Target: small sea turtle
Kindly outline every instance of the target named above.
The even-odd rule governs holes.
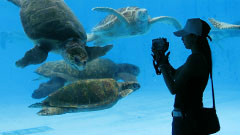
[[[136,90],[140,88],[140,87],[139,83],[135,82],[129,82],[119,83],[117,82],[113,79],[89,79],[85,80],[79,80],[62,88],[51,94],[44,100],[40,103],[38,103],[28,106],[31,107],[42,107],[42,110],[38,112],[38,115],[46,116],[53,115],[58,115],[66,113],[84,111],[92,111],[106,109],[111,107],[115,104],[116,104],[118,100],[128,95]]]
[[[174,26],[177,30],[181,29],[181,25],[180,24],[175,18],[167,16],[162,16],[156,17],[151,19],[151,18],[148,14],[147,9],[136,7],[130,7],[120,8],[116,10],[112,8],[106,7],[97,7],[95,8],[91,9],[95,11],[106,12],[110,14],[96,26],[92,29],[92,33],[88,34],[87,37],[87,42],[94,41],[95,46],[96,45],[103,45],[107,42],[118,38],[129,37],[140,35],[144,34],[149,31],[149,30],[154,23],[159,22],[169,24]]]
[[[213,18],[209,18],[209,20],[214,27],[215,29],[212,30],[210,34],[210,35],[213,39],[213,41],[217,41],[223,39],[231,37],[240,37],[240,24],[239,22],[232,24],[224,22],[222,22],[218,21]]]
[[[56,53],[60,53],[63,57],[65,61],[73,67],[81,69],[86,62],[96,58],[102,56],[112,48],[112,44],[104,47],[86,47],[86,41],[87,37],[84,29],[81,24],[71,10],[65,3],[63,0],[7,0],[21,8],[20,15],[22,24],[25,32],[31,40],[32,39],[35,43],[35,47],[30,50],[26,52],[24,57],[16,62],[16,66],[21,67],[25,67],[31,64],[39,64],[46,60],[48,52],[52,51]]]
[[[84,70],[80,71],[73,68],[72,68],[62,60],[58,61],[50,62],[48,62],[40,66],[35,72],[40,75],[51,79],[48,82],[40,84],[39,88],[33,91],[32,97],[37,99],[46,97],[47,96],[51,93],[62,87],[66,82],[70,83],[76,81],[80,79],[93,79],[108,78],[112,78],[116,80],[131,81],[137,81],[136,77],[139,73],[140,71],[138,67],[134,65],[126,63],[122,63],[118,64],[115,63],[109,59],[103,58],[99,59],[96,59],[92,61],[87,63]]]

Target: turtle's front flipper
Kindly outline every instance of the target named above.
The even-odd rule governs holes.
[[[102,56],[104,56],[107,52],[113,48],[113,45],[107,45],[103,47],[98,46],[92,47],[90,47],[86,46],[85,48],[88,54],[88,59],[89,57],[88,61],[90,61]]]
[[[27,107],[32,108],[40,108],[44,105],[41,103],[37,103],[33,104]]]
[[[22,0],[8,0],[8,1],[13,3],[15,5],[19,7],[21,7],[22,3]]]
[[[42,110],[37,113],[38,115],[43,116],[60,115],[68,112],[68,109],[67,108],[53,107],[43,107]]]
[[[87,36],[87,42],[90,42],[96,40],[96,38],[95,34],[91,33],[88,33]]]
[[[175,18],[167,16],[159,16],[161,17],[156,17],[151,19],[149,23],[152,24],[156,23],[157,22],[161,22],[167,24],[173,25],[177,30],[179,30],[183,27],[181,25]]]
[[[219,29],[240,29],[240,25],[229,24],[224,22],[220,22],[216,20],[213,18],[209,18],[209,20],[213,26]]]
[[[23,68],[31,64],[39,64],[45,61],[48,55],[48,52],[51,50],[48,48],[46,48],[40,45],[41,46],[37,45],[35,47],[25,53],[24,57],[16,62],[16,66],[18,67],[22,67]]]
[[[107,12],[116,16],[121,22],[122,23],[126,25],[130,24],[129,23],[127,19],[120,13],[116,10],[112,8],[104,7],[98,7],[91,9],[94,11]]]

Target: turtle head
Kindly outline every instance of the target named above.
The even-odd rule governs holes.
[[[81,43],[81,41],[76,41],[72,40],[72,41],[67,42],[65,46],[65,50],[63,52],[63,57],[65,61],[69,64],[75,69],[79,70],[83,70],[84,66],[85,66],[88,59],[88,54],[85,48],[85,43]]]
[[[140,84],[138,82],[134,81],[127,81],[129,82],[119,83],[120,89],[119,94],[119,98],[121,98],[125,97],[135,91],[140,88]]]
[[[139,89],[140,88],[140,84],[138,82],[134,81],[129,81],[127,82],[121,83],[120,85],[120,89],[123,90],[128,89],[132,89],[134,91]]]
[[[147,21],[148,19],[148,14],[147,9],[142,8],[138,10],[137,10],[136,14],[136,18],[140,21]]]

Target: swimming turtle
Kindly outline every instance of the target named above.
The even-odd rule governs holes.
[[[213,18],[209,18],[209,20],[214,27],[215,29],[210,32],[210,35],[213,39],[213,41],[217,41],[225,38],[232,37],[239,37],[240,35],[240,24],[239,22],[232,24],[224,22],[219,22],[221,21],[216,20]]]
[[[153,18],[151,18],[148,14],[147,9],[143,8],[135,7],[130,7],[120,8],[116,10],[112,8],[106,7],[96,7],[96,8],[91,9],[95,11],[106,12],[110,14],[98,24],[93,28],[90,34],[87,34],[87,42],[94,41],[95,46],[96,45],[103,45],[107,42],[118,38],[129,37],[140,35],[144,34],[149,31],[149,30],[154,23],[159,22],[169,24],[174,26],[177,30],[181,29],[181,25],[180,24],[175,18],[168,16],[161,16]]]
[[[63,87],[66,82],[70,83],[76,81],[80,79],[95,79],[108,78],[112,78],[116,80],[131,81],[137,81],[136,77],[139,73],[140,71],[138,67],[132,64],[124,63],[117,64],[112,61],[112,60],[105,58],[99,58],[87,63],[84,70],[80,71],[73,68],[72,68],[62,60],[58,61],[48,62],[40,66],[35,72],[40,75],[45,77],[50,78],[50,80],[41,84],[40,85],[38,89],[34,90],[32,97],[37,99],[46,97],[47,96],[51,93],[62,87]]]
[[[42,110],[37,113],[37,114],[42,116],[57,115],[74,112],[85,111],[93,111],[105,109],[109,108],[116,104],[118,100],[128,95],[136,90],[140,88],[140,87],[139,83],[135,82],[127,82],[121,83],[116,81],[116,80],[108,78],[109,79],[93,79],[79,80],[75,82],[61,88],[55,92],[51,94],[44,100],[40,103],[36,103],[29,106],[30,107],[35,108],[42,107]]]
[[[63,0],[7,0],[21,8],[20,14],[21,20],[24,30],[28,37],[34,41],[35,47],[30,50],[26,52],[24,57],[16,62],[16,66],[21,67],[25,67],[31,64],[39,64],[46,60],[49,52],[53,52],[61,54],[66,62],[72,66],[72,67],[81,69],[86,62],[96,58],[102,56],[112,48],[112,44],[104,47],[90,47],[86,46],[86,40],[87,38],[86,33],[83,27],[71,10],[65,3]]]

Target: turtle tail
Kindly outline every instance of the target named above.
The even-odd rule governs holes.
[[[23,6],[22,5],[22,0],[6,0],[10,2],[11,2],[15,5],[19,7]]]

